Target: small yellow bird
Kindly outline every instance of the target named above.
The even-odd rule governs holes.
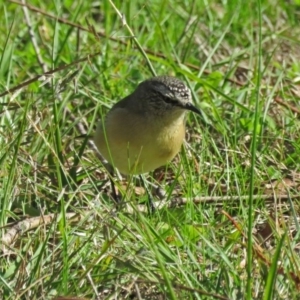
[[[191,102],[191,94],[189,89],[185,86],[183,82],[176,78],[167,76],[162,76],[149,79],[139,84],[136,90],[131,94],[114,105],[108,113],[104,121],[99,123],[96,132],[94,139],[96,145],[100,152],[110,164],[124,174],[140,174],[148,172],[161,166],[173,159],[180,149],[185,135],[185,116],[187,109],[200,114],[200,110],[195,107]]]
[[[193,105],[190,89],[180,80],[176,78],[168,76],[160,76],[151,78],[140,83],[134,92],[123,99],[114,105],[103,120],[99,123],[94,137],[94,141],[98,149],[105,159],[114,167],[124,174],[142,174],[153,170],[171,161],[180,150],[185,134],[186,111],[192,111],[201,115],[200,110]]]

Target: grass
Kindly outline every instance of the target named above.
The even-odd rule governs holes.
[[[17,1],[4,1],[1,6],[2,23],[0,37],[0,224],[2,237],[0,263],[0,299],[58,299],[61,295],[89,299],[297,299],[300,286],[299,233],[300,129],[298,101],[300,96],[299,29],[300,1],[152,1],[146,4],[142,1],[58,1],[43,3],[34,0],[24,7]],[[139,82],[154,75],[168,74],[179,77],[192,89],[194,103],[202,110],[202,119],[190,113],[187,122],[187,142],[176,160],[146,176],[166,191],[164,206],[151,216],[141,211],[147,195],[134,177],[128,185],[125,180],[115,182],[127,196],[127,206],[117,211],[111,198],[108,174],[91,147],[88,138],[78,138],[83,134],[92,135],[99,120],[115,102],[132,92]],[[184,205],[173,205],[182,201]]]

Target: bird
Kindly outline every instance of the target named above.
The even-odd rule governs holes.
[[[141,82],[133,92],[112,106],[106,116],[98,123],[94,138],[95,144],[99,151],[112,167],[118,169],[123,175],[140,175],[156,169],[166,164],[174,158],[180,150],[185,136],[186,112],[191,111],[201,116],[201,112],[192,102],[191,90],[179,78],[168,76],[156,76]]]

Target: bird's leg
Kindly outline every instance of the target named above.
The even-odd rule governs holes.
[[[121,200],[117,193],[115,185],[113,178],[115,173],[114,171],[114,167],[110,164],[106,164],[105,167],[109,174],[109,178],[111,186],[112,194],[113,199],[116,204],[120,204],[121,202]]]
[[[149,213],[151,214],[155,212],[155,208],[152,195],[149,189],[145,179],[143,176],[144,175],[139,175],[139,177],[141,181],[141,182],[145,189],[147,193],[148,199],[148,203],[147,201]]]
[[[112,176],[110,176],[110,180],[112,192],[112,194],[113,200],[117,203],[115,204],[119,204],[121,202],[119,196],[117,194],[115,184],[113,180]]]

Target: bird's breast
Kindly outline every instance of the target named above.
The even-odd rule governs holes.
[[[112,112],[114,113],[108,115],[104,126],[99,125],[96,133],[95,140],[97,147],[105,158],[123,173],[128,174],[139,174],[148,172],[161,166],[172,160],[179,151],[183,141],[185,133],[185,124],[184,115],[175,119],[169,119],[158,117],[148,118],[145,116],[130,114],[124,109],[119,108]]]

